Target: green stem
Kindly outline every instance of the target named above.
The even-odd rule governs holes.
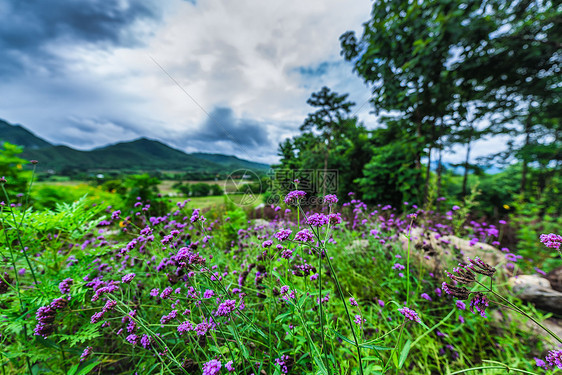
[[[533,317],[522,310],[508,300],[503,297],[499,294],[490,289],[481,283],[477,281],[476,282],[476,283],[483,287],[489,292],[506,303],[510,306],[517,312],[522,315],[531,320],[540,327],[548,333],[560,343],[562,343],[562,339],[559,338],[556,334],[539,322],[534,318]]]
[[[18,227],[17,229],[16,227],[16,235],[18,239],[19,246],[20,246],[31,272],[35,285],[38,285],[38,283],[32,266],[30,262],[26,251],[21,238]],[[11,206],[11,202],[8,194],[5,188],[5,184],[1,184],[8,205]],[[14,224],[18,224],[13,209],[11,209],[12,219],[13,217]],[[16,268],[14,271],[16,271],[17,272]],[[5,227],[4,230],[6,230]]]
[[[333,275],[335,283],[337,287],[340,297],[342,300],[348,320],[350,328],[352,332],[357,353],[358,356],[360,373],[363,375],[364,374],[363,370],[361,350],[359,344],[353,325],[353,323],[346,303],[345,302],[345,298],[342,291],[337,275],[331,263],[330,258],[326,252],[326,259],[327,259],[331,274]],[[324,252],[326,250],[324,247]]]
[[[536,375],[536,373],[509,367],[506,365],[502,365],[504,366],[486,366],[474,367],[453,372],[448,374],[449,375],[454,375],[472,371],[491,369],[503,369],[507,371],[508,372],[512,371],[515,372],[520,372],[520,373]]]

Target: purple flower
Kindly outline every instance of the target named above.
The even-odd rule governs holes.
[[[222,366],[220,361],[213,359],[203,365],[203,371],[202,375],[215,375],[219,373]]]
[[[234,300],[226,300],[226,301],[220,304],[215,314],[217,316],[227,316],[234,310],[236,305],[236,301]]]
[[[416,322],[421,323],[421,321],[416,311],[413,310],[406,307],[402,308],[397,310],[402,314],[408,319]]]
[[[97,323],[103,318],[104,312],[105,311],[99,311],[101,312],[94,313],[91,317],[91,323],[93,324]]]
[[[225,364],[225,368],[230,372],[236,371],[235,370],[233,365],[233,361],[229,361]]]
[[[423,298],[429,301],[432,301],[431,297],[426,293],[422,293],[421,296],[421,298]]]
[[[314,235],[307,229],[303,229],[296,234],[295,239],[296,241],[305,242],[314,242]]]
[[[73,279],[72,278],[68,278],[59,283],[59,289],[62,295],[63,294],[69,294],[70,292],[70,288],[73,283]]]
[[[534,356],[535,363],[536,361],[536,366],[542,368],[546,370],[547,369],[547,365],[545,361],[539,358],[535,357]]]
[[[118,210],[113,212],[111,218],[113,219],[111,220],[115,220],[118,219],[120,214],[122,213],[120,212],[122,211]]]
[[[136,274],[135,273],[131,273],[122,277],[122,282],[127,284],[129,283],[135,278]]]
[[[262,248],[267,248],[271,246],[272,246],[273,242],[271,240],[267,240],[262,243]]]
[[[138,336],[135,334],[131,334],[126,337],[126,339],[127,341],[134,346],[138,344]]]
[[[307,221],[308,224],[315,227],[320,227],[325,225],[328,224],[329,220],[327,216],[323,214],[319,213],[315,213],[315,214],[308,216]]]
[[[177,317],[178,311],[179,310],[172,310],[170,313],[161,317],[160,321],[162,325],[169,323],[169,322]]]
[[[364,323],[366,321],[360,316],[362,315],[355,315],[354,320],[354,322],[358,325],[360,325]]]
[[[178,326],[177,330],[180,335],[181,335],[188,332],[193,330],[194,329],[192,323],[188,321],[185,321]]]
[[[282,230],[281,230],[274,235],[280,242],[284,241],[289,238],[292,233],[293,232],[289,229],[284,229]]]
[[[330,205],[335,204],[338,202],[338,199],[336,195],[332,194],[329,194],[324,197],[324,203],[326,203]]]
[[[203,298],[208,299],[214,296],[215,294],[213,290],[211,290],[207,289],[207,291],[206,289],[203,295]]]
[[[458,210],[461,208],[459,206],[455,205],[452,207],[453,212],[454,211]]]
[[[549,234],[541,234],[540,237],[540,242],[544,244],[546,247],[554,249],[559,250],[562,245],[562,236],[553,233]]]
[[[333,226],[341,223],[342,221],[341,214],[339,213],[332,213],[328,215],[329,223]]]
[[[173,290],[171,287],[166,287],[162,292],[160,295],[161,300],[162,299],[166,299],[172,294]]]
[[[488,300],[485,295],[479,292],[476,292],[470,303],[470,310],[472,313],[479,312],[482,317],[486,317],[486,315],[485,311],[489,304],[488,305]]]
[[[404,266],[399,263],[395,263],[393,267],[392,268],[396,270],[404,270],[405,268],[405,266]]]
[[[550,366],[555,367],[562,369],[562,350],[551,350],[546,357],[546,361]]]
[[[296,190],[288,193],[284,200],[285,204],[292,204],[296,203],[305,197],[306,193],[304,191]]]
[[[465,310],[466,309],[466,305],[463,301],[457,300],[456,302],[456,306],[461,310]]]
[[[113,300],[108,300],[105,305],[102,311],[104,312],[111,311],[117,304],[117,302]]]
[[[82,362],[92,353],[93,349],[91,346],[87,346],[89,347],[86,347],[80,357],[80,362]]]
[[[350,297],[349,300],[351,306],[358,306],[358,304],[356,300],[352,297]]]

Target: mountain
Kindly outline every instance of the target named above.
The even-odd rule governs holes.
[[[36,149],[48,147],[52,146],[50,143],[36,136],[32,133],[23,127],[19,125],[12,125],[0,119],[0,143],[7,142],[24,147],[26,149]]]
[[[268,169],[269,165],[243,160],[231,155],[197,153],[189,154],[171,147],[159,141],[145,138],[141,138],[128,142],[122,142],[86,151],[77,150],[67,146],[53,145],[35,135],[20,125],[12,125],[0,119],[0,140],[19,145],[24,147],[23,158],[30,160],[39,160],[42,171],[51,170],[58,172],[71,170],[80,171],[99,171],[110,170],[133,171],[152,171],[156,170],[194,172],[207,174],[227,174],[238,169],[251,169],[257,171],[264,171]]]
[[[241,159],[235,156],[219,154],[205,153],[192,153],[191,155],[198,157],[196,158],[204,159],[208,161],[233,168],[250,169],[256,169],[265,170],[270,168],[270,166],[266,164],[247,161],[248,160]]]

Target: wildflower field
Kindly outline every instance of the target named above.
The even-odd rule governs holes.
[[[274,374],[383,374],[535,373],[561,367],[561,353],[524,327],[529,321],[560,342],[558,336],[542,325],[543,314],[512,296],[506,281],[525,259],[503,247],[504,257],[494,265],[476,257],[468,259],[454,237],[461,230],[474,254],[490,245],[500,248],[508,222],[489,223],[465,220],[466,213],[459,205],[442,214],[406,203],[398,210],[390,205],[369,207],[351,193],[343,198],[327,194],[316,207],[306,207],[307,195],[296,186],[279,204],[269,208],[268,218],[248,219],[248,212],[226,200],[224,205],[201,210],[188,199],[173,205],[139,199],[120,211],[104,203],[83,199],[48,210],[35,210],[23,195],[12,202],[7,193],[1,206],[2,268],[0,283],[1,374]],[[546,251],[560,248],[562,237],[552,234],[536,239]],[[446,255],[436,263],[435,240]]]

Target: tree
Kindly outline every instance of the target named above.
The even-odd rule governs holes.
[[[455,49],[464,32],[469,31],[461,22],[475,9],[475,5],[462,6],[460,1],[448,1],[450,0],[414,2],[406,0],[381,0],[373,4],[371,19],[364,24],[363,35],[358,39],[353,32],[346,32],[340,38],[342,53],[345,59],[352,62],[356,73],[372,86],[373,97],[371,101],[377,114],[386,113],[381,120],[387,124],[399,124],[406,129],[407,133],[424,141],[424,147],[417,149],[414,166],[421,175],[421,159],[424,154],[428,157],[426,177],[426,191],[429,181],[429,174],[433,147],[442,148],[441,138],[449,133],[451,126],[460,122],[467,113],[459,102],[460,94],[454,83],[454,76],[451,69],[451,62],[454,58]],[[402,143],[401,138],[393,141]],[[402,118],[408,121],[395,121]]]
[[[328,161],[332,145],[334,138],[342,136],[346,128],[356,123],[356,118],[350,117],[351,109],[356,103],[347,101],[348,94],[340,95],[330,90],[329,88],[323,87],[320,91],[313,93],[307,101],[309,105],[318,109],[317,111],[308,115],[300,129],[302,131],[309,131],[314,130],[320,133],[319,136],[323,149],[324,159],[324,163],[323,167],[325,176],[328,169]],[[322,196],[326,195],[326,179],[324,179],[322,185]]]
[[[356,179],[364,200],[374,203],[389,204],[400,208],[403,201],[415,202],[419,201],[423,184],[422,177],[415,169],[416,156],[423,145],[418,138],[402,129],[397,125],[386,128],[377,129],[373,133],[372,157],[363,168],[363,177]]]
[[[481,3],[481,15],[466,22],[474,32],[463,35],[459,57],[453,68],[458,79],[458,84],[473,92],[477,99],[479,112],[489,115],[491,130],[496,133],[506,133],[513,137],[509,151],[494,155],[507,163],[515,158],[523,163],[519,190],[523,193],[527,191],[529,165],[534,162],[546,166],[553,160],[560,159],[560,140],[558,136],[562,114],[562,75],[561,66],[562,58],[560,52],[562,45],[562,10],[558,1],[546,0],[518,0],[509,2],[495,0]],[[522,138],[522,143],[516,138]]]
[[[17,156],[22,153],[23,149],[21,147],[5,142],[0,149],[0,177],[6,178],[5,188],[9,196],[10,200],[14,200],[17,194],[24,194],[25,192],[27,183],[30,177],[30,172],[22,170],[24,165],[28,163],[28,161]],[[6,198],[3,193],[1,193],[2,197],[0,200],[5,200]]]
[[[279,155],[281,159],[278,169],[294,171],[294,176],[299,177],[311,171],[323,171],[325,177],[328,170],[336,170],[338,174],[337,179],[338,183],[337,190],[339,194],[358,190],[357,178],[363,177],[363,167],[371,158],[372,154],[371,141],[369,133],[362,124],[358,123],[357,118],[351,115],[351,110],[354,103],[347,100],[348,94],[341,95],[325,87],[317,92],[313,93],[307,103],[318,109],[314,112],[308,115],[300,128],[303,133],[290,139],[284,140],[279,146]],[[325,178],[322,183],[314,193],[326,194],[327,183]]]
[[[211,186],[209,184],[203,183],[196,183],[191,185],[191,192],[192,196],[196,197],[201,196],[208,196],[211,190]]]

